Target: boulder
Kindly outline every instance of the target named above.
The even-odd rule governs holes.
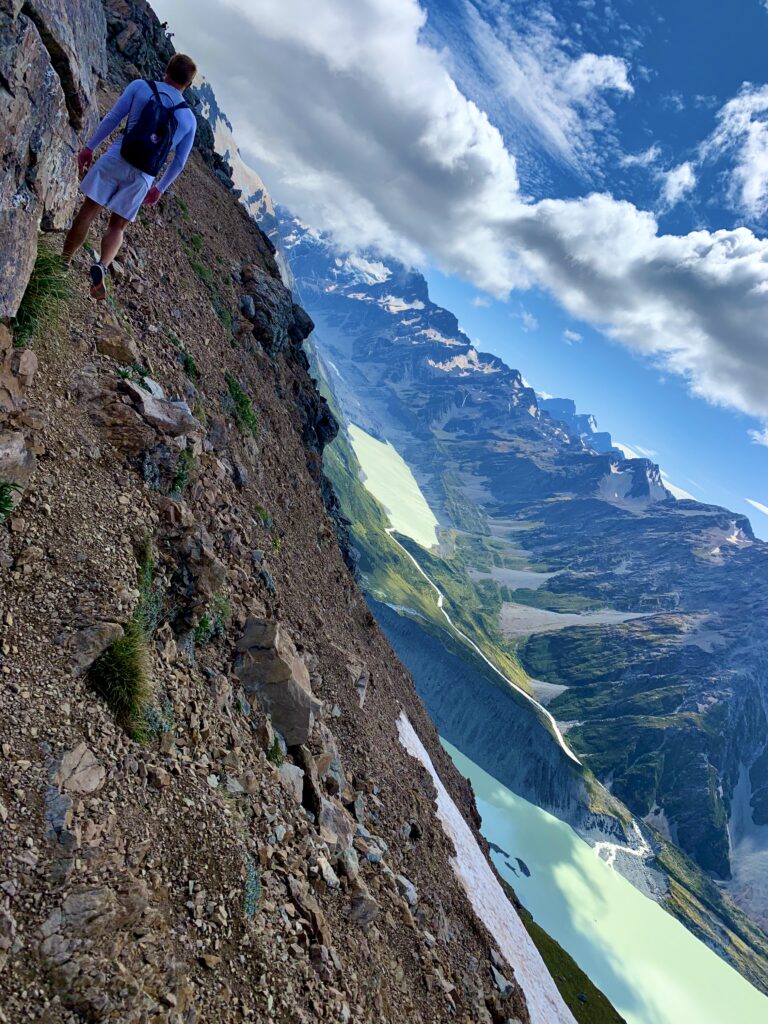
[[[301,805],[303,794],[304,773],[302,769],[295,765],[288,762],[285,762],[280,765],[278,770],[282,784],[298,805]]]
[[[288,746],[300,745],[307,742],[322,704],[312,694],[308,670],[289,637],[275,620],[250,617],[246,623],[245,630],[236,647],[237,655],[234,670],[247,694],[256,696],[271,719],[276,730],[283,735]]]
[[[88,669],[99,656],[116,640],[123,634],[123,628],[120,624],[112,622],[101,622],[81,630],[73,636],[69,646],[73,675],[78,676]]]
[[[381,909],[380,905],[372,895],[361,878],[357,878],[353,883],[350,914],[351,919],[365,928],[372,924],[379,916]]]
[[[124,365],[129,365],[139,361],[140,355],[135,342],[126,332],[116,325],[107,325],[96,342],[98,352]]]
[[[25,0],[24,11],[34,22],[49,53],[63,90],[71,124],[78,131],[89,128],[96,120],[93,102],[99,78],[105,76],[107,69],[106,40],[107,30],[103,4],[97,0]]]
[[[55,781],[63,791],[71,793],[88,794],[95,792],[102,786],[106,775],[105,769],[101,766],[93,753],[82,741],[78,746],[63,755],[58,769],[55,775]]]
[[[129,395],[141,417],[151,426],[161,433],[171,437],[178,437],[202,431],[202,426],[192,414],[185,402],[172,400],[164,397],[161,389],[159,395],[153,394],[150,388],[141,386],[130,381],[123,381],[120,388]],[[146,386],[154,383],[147,379]]]
[[[0,429],[0,482],[16,484],[21,487],[26,486],[34,470],[36,463],[36,458],[28,446],[24,435],[21,431]]]
[[[327,844],[332,851],[339,852],[352,846],[354,834],[354,824],[349,814],[337,800],[322,798],[318,818],[318,824],[321,840]]]

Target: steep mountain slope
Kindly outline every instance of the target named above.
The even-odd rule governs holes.
[[[302,343],[313,325],[282,283],[272,246],[237,202],[210,132],[201,131],[199,148],[171,196],[138,220],[114,270],[108,304],[96,307],[87,297],[84,255],[66,277],[55,258],[58,240],[36,235],[49,199],[37,191],[4,227],[17,252],[11,279],[4,268],[3,315],[16,320],[0,324],[0,674],[0,1020],[157,1022],[230,1021],[575,1021],[510,904],[503,950],[471,903],[457,850],[436,810],[437,791],[470,840],[464,855],[482,856],[471,792],[444,752],[407,674],[377,627],[343,557],[344,530],[322,470],[322,451],[338,428],[309,374]],[[16,195],[36,183],[27,160],[41,138],[59,164],[62,223],[72,210],[74,121],[47,123],[48,110],[66,117],[79,69],[92,65],[108,75],[88,81],[79,101],[88,119],[110,104],[127,77],[156,75],[170,52],[166,34],[144,0],[0,3],[3,76],[0,146]],[[404,748],[404,729],[429,760],[430,771]]]
[[[766,727],[765,627],[759,616],[768,547],[753,537],[748,521],[725,510],[671,497],[656,466],[644,459],[628,459],[567,403],[540,403],[518,372],[474,348],[450,313],[431,302],[422,276],[378,255],[346,257],[285,213],[282,236],[303,301],[314,316],[319,357],[346,421],[392,443],[411,468],[441,526],[439,547],[428,551],[402,535],[397,538],[441,588],[452,617],[504,674],[537,695],[567,732],[567,743],[639,820],[658,853],[657,865],[669,872],[675,844],[728,889],[757,922],[765,924],[767,904],[759,873],[768,845],[763,841]],[[457,672],[426,657],[422,631],[437,635],[424,606],[391,586],[391,552],[357,532],[372,594],[397,610],[376,605],[376,615],[410,669],[441,732],[506,785],[588,831],[607,810],[621,834],[622,812],[565,758],[545,730],[531,730],[531,709],[494,680],[491,687],[466,672],[466,646]],[[702,922],[674,885],[668,905],[698,929]],[[710,882],[707,902],[731,918]],[[702,928],[716,946],[718,925]],[[748,941],[766,947],[755,929]],[[487,665],[472,668],[487,678]],[[455,685],[443,685],[446,670]]]

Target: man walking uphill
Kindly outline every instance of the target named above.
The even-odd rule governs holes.
[[[134,81],[125,90],[113,108],[104,118],[93,136],[78,154],[78,166],[81,176],[80,191],[86,197],[64,241],[62,257],[67,266],[84,242],[90,226],[103,207],[111,211],[108,227],[102,239],[100,257],[90,268],[91,295],[99,300],[106,297],[105,278],[107,269],[121,247],[125,227],[135,219],[142,205],[154,206],[184,168],[193,144],[196,130],[196,118],[181,95],[195,77],[196,66],[189,56],[177,53],[168,64],[163,82]],[[127,117],[125,133],[112,144],[104,155],[94,164],[94,152]],[[153,183],[172,150],[175,155],[158,184]]]

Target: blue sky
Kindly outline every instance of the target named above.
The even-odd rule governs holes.
[[[631,0],[406,0],[259,0],[156,0],[155,7],[176,32],[175,42],[195,55],[231,120],[244,156],[258,168],[276,199],[318,229],[330,232],[344,249],[375,247],[425,270],[436,301],[455,311],[469,336],[515,365],[538,390],[574,399],[620,442],[653,454],[674,483],[697,497],[748,514],[758,534],[768,537],[768,476],[768,12],[762,0],[680,0],[662,5]]]
[[[703,226],[713,229],[747,223],[760,230],[760,223],[731,207],[723,177],[728,165],[716,160],[697,169],[697,185],[668,211],[659,201],[658,171],[697,159],[699,146],[715,129],[717,112],[746,82],[768,82],[768,12],[758,0],[728,4],[682,0],[667,6],[618,0],[590,5],[562,0],[556,6],[563,33],[591,51],[617,53],[628,61],[634,94],[629,98],[619,94],[611,104],[614,116],[599,166],[573,168],[543,147],[522,146],[531,170],[526,184],[534,197],[579,195],[596,188],[658,211],[661,228],[681,234]],[[427,272],[433,300],[452,309],[471,338],[519,369],[538,390],[575,399],[580,410],[595,413],[601,428],[610,430],[614,438],[659,462],[671,481],[700,500],[721,504],[748,515],[756,532],[768,540],[768,517],[745,501],[748,496],[768,507],[768,449],[750,441],[751,417],[691,397],[683,380],[662,370],[565,314],[557,302],[539,289],[511,295],[506,302],[496,301],[465,283],[430,266]],[[515,152],[518,120],[486,90],[479,89],[472,73],[460,73],[468,59],[482,63],[482,53],[467,48],[466,5],[458,0],[430,1],[428,31],[436,45],[461,49],[462,57],[454,63],[454,77],[468,96],[481,102],[503,133],[508,146]],[[514,24],[523,24],[530,4],[505,3],[502,17]],[[654,146],[660,151],[652,165],[625,164],[625,156],[648,152]],[[498,19],[486,13],[489,24],[498,25]]]

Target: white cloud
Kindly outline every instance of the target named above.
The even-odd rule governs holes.
[[[520,315],[522,322],[523,329],[526,333],[538,330],[539,323],[535,316],[526,310],[523,310]]]
[[[671,482],[667,474],[662,469],[661,476],[664,486],[672,493],[674,497],[680,500],[690,500],[697,501],[698,499],[689,492]]]
[[[733,155],[736,163],[730,173],[730,196],[735,206],[753,219],[761,219],[768,211],[768,85],[757,87],[745,82],[738,94],[724,105],[718,114],[718,127],[701,147],[703,156]]]
[[[489,307],[491,304],[491,300],[488,296],[477,295],[471,300],[471,304],[476,307],[481,308]]]
[[[764,514],[768,517],[768,506],[762,503],[752,499],[746,498],[745,500],[752,506],[757,510]]]
[[[545,4],[527,4],[524,20],[510,15],[509,9],[495,0],[477,0],[464,4],[459,29],[462,38],[449,54],[450,67],[465,93],[478,101],[505,130],[515,151],[526,151],[529,136],[551,156],[585,173],[593,173],[607,147],[595,145],[595,137],[613,122],[613,113],[606,96],[630,96],[633,92],[627,62],[618,56],[583,53],[574,57],[565,30]]]
[[[754,429],[748,431],[748,435],[753,443],[768,447],[768,425],[763,428],[758,430]]]
[[[658,144],[654,144],[647,149],[641,152],[634,154],[626,154],[621,157],[619,162],[621,166],[628,167],[636,166],[641,167],[649,167],[657,163],[661,156],[661,149]]]
[[[565,329],[562,335],[563,339],[569,344],[577,343],[583,341],[583,336],[578,332],[569,329]]]
[[[686,195],[696,187],[697,179],[692,162],[686,161],[666,172],[661,172],[660,176],[662,180],[661,198],[664,209],[670,209],[683,199]]]
[[[639,459],[643,458],[639,451],[632,447],[623,443],[613,440],[613,446],[621,451],[625,458],[630,459]]]
[[[424,12],[415,0],[324,0],[263,0],[257,7],[248,0],[156,0],[162,17],[172,20],[179,44],[198,56],[235,128],[242,149],[256,156],[275,195],[316,227],[332,232],[344,248],[371,247],[419,263],[429,255],[444,271],[465,277],[481,290],[503,298],[513,289],[539,286],[549,290],[573,319],[587,323],[687,380],[693,393],[768,421],[768,243],[744,228],[679,236],[660,234],[654,215],[606,194],[531,202],[520,192],[516,160],[485,113],[462,95],[447,69],[446,56],[423,41]],[[534,102],[539,82],[554,80],[542,94],[542,107],[570,81],[571,97],[610,81],[622,87],[616,68],[572,70],[564,56],[542,63],[526,95]],[[547,123],[568,150],[568,106],[553,104]]]

